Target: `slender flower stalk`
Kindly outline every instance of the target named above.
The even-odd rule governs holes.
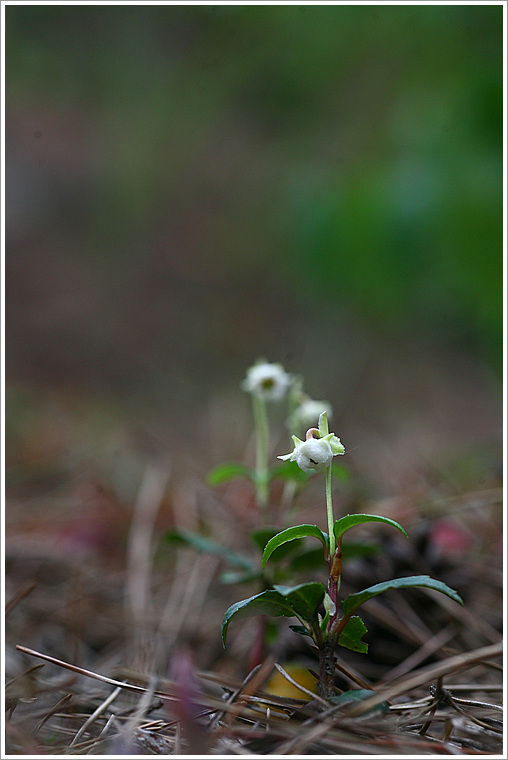
[[[334,522],[332,498],[332,489],[331,485],[332,477],[332,466],[331,463],[326,467],[326,494],[327,512],[328,522],[329,544],[330,559],[332,560],[335,552],[335,539],[333,530]]]
[[[256,432],[256,470],[255,481],[257,502],[261,510],[265,510],[268,499],[268,457],[269,435],[268,419],[265,399],[254,393],[252,397]]]

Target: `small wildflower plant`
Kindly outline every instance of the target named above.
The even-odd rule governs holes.
[[[328,573],[327,586],[319,582],[310,582],[292,586],[274,584],[260,593],[238,602],[229,607],[224,616],[222,626],[222,639],[225,647],[228,628],[232,621],[253,615],[284,616],[298,619],[298,625],[290,626],[293,630],[312,639],[319,652],[319,686],[322,697],[329,700],[334,698],[335,650],[340,646],[357,652],[366,653],[369,646],[362,639],[367,630],[363,621],[356,613],[362,605],[374,597],[389,590],[422,587],[441,592],[460,604],[462,600],[455,591],[442,582],[425,575],[397,578],[376,584],[340,599],[339,595],[342,575],[343,539],[347,532],[359,525],[371,522],[381,523],[397,530],[407,537],[405,529],[394,520],[379,515],[361,514],[346,515],[336,520],[333,515],[332,492],[332,463],[334,457],[346,453],[339,438],[328,430],[327,410],[323,410],[319,417],[318,428],[309,428],[304,441],[293,435],[294,448],[290,453],[280,456],[283,461],[296,462],[301,471],[316,470],[325,472],[328,533],[324,532],[316,525],[305,524],[290,527],[270,537],[263,549],[262,568],[286,545],[306,537],[316,538],[322,544],[322,559],[326,565]],[[260,367],[257,374],[252,373],[251,377],[261,378],[261,383],[268,377],[275,378]]]
[[[164,536],[168,542],[189,545],[198,551],[218,555],[232,568],[221,576],[223,583],[256,584],[260,592],[230,606],[223,617],[222,638],[224,646],[231,621],[255,615],[262,615],[257,644],[253,648],[259,654],[267,640],[266,617],[295,617],[299,624],[289,626],[295,631],[312,639],[319,652],[319,689],[323,699],[334,700],[335,652],[339,646],[365,654],[369,648],[363,637],[367,631],[363,621],[356,613],[364,603],[388,590],[422,587],[441,592],[462,605],[460,595],[442,582],[425,575],[391,579],[341,598],[340,594],[343,560],[355,555],[366,556],[377,550],[364,542],[355,544],[349,540],[349,531],[361,524],[379,523],[397,530],[407,538],[405,529],[393,519],[371,514],[350,514],[334,519],[332,498],[332,476],[336,472],[342,479],[347,471],[334,463],[335,458],[345,454],[345,447],[337,436],[329,431],[328,423],[332,410],[327,401],[315,401],[304,392],[302,379],[286,372],[281,365],[261,359],[248,369],[241,386],[251,397],[256,437],[256,455],[254,468],[240,462],[227,462],[216,467],[208,476],[208,485],[215,486],[239,477],[247,478],[253,485],[259,513],[259,526],[249,534],[253,544],[262,555],[261,562],[249,554],[238,552],[202,535],[181,529],[171,531]],[[268,519],[275,505],[270,503],[270,485],[277,477],[285,483],[281,502],[290,508],[296,495],[316,472],[325,474],[327,533],[317,525],[303,524],[281,530],[270,525]],[[287,424],[294,448],[288,453],[277,456],[282,464],[270,466],[269,407],[286,400],[288,404]],[[327,568],[327,583],[308,582],[290,586],[299,571],[318,567]],[[316,538],[321,548],[310,551],[302,544],[305,538]],[[308,427],[303,440],[298,436]]]

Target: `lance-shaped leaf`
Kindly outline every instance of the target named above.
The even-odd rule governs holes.
[[[425,575],[394,579],[376,584],[362,591],[349,595],[342,603],[342,607],[345,615],[350,615],[362,604],[377,595],[392,589],[398,589],[418,587],[426,587],[441,592],[462,605],[463,601],[456,591],[455,591],[442,582]]]
[[[308,629],[301,625],[289,625],[289,628],[295,632],[301,635],[305,635],[311,637],[312,637],[312,635]]]
[[[250,535],[252,542],[258,547],[260,551],[263,551],[268,541],[280,532],[280,529],[266,526],[255,530]],[[301,544],[301,539],[296,539],[280,546],[276,549],[272,558],[272,561],[279,561],[285,557],[288,554],[297,550]]]
[[[228,462],[217,466],[209,472],[206,481],[208,485],[214,487],[224,482],[226,482],[239,477],[244,477],[253,480],[253,473],[252,469],[242,463],[236,462]]]
[[[164,534],[164,538],[167,542],[188,545],[199,551],[220,556],[231,565],[237,566],[249,571],[253,571],[256,569],[254,563],[246,557],[233,551],[217,542],[190,531],[182,530],[173,530]]]
[[[221,574],[220,578],[221,582],[226,585],[235,584],[240,584],[249,583],[255,580],[262,580],[262,573],[258,570],[251,570],[249,571],[227,571]]]
[[[278,547],[290,541],[308,536],[317,538],[323,543],[324,547],[328,548],[328,535],[324,533],[315,525],[310,525],[306,524],[304,525],[294,526],[279,533],[271,538],[266,545],[263,553],[262,564],[263,568],[271,555]]]
[[[256,595],[238,602],[229,607],[224,616],[222,626],[222,639],[225,647],[227,631],[229,624],[233,618],[240,619],[250,616],[262,614],[272,616],[280,616],[295,617],[295,612],[287,599],[277,591],[273,590],[267,590]]]
[[[367,629],[362,619],[357,616],[352,616],[339,636],[338,644],[353,651],[364,653],[367,653],[369,645],[361,640]]]
[[[291,606],[297,616],[303,620],[312,621],[317,621],[317,611],[323,600],[325,592],[325,588],[322,583],[314,582],[309,582],[293,587],[289,587],[275,584],[274,589],[280,593],[287,601]]]
[[[323,566],[323,549],[318,547],[299,552],[294,556],[290,558],[288,565],[290,571],[295,572],[303,570],[315,569]],[[374,544],[360,543],[348,543],[343,544],[343,559],[346,560],[357,557],[368,557],[380,552],[380,547]]]
[[[288,570],[292,573],[304,570],[312,570],[323,567],[323,548],[318,546],[314,548],[309,549],[299,552],[294,556],[290,557],[288,564]]]
[[[347,515],[335,521],[334,528],[334,536],[338,542],[347,530],[360,524],[371,522],[378,522],[386,524],[396,528],[407,537],[407,534],[400,524],[393,520],[382,516],[365,514],[356,514],[352,515]]]

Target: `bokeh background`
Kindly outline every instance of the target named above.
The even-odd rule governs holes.
[[[69,635],[102,653],[119,633],[109,591],[92,616],[87,606],[106,570],[123,574],[131,518],[149,467],[167,468],[156,530],[177,526],[215,531],[204,480],[211,467],[227,459],[253,462],[251,402],[239,386],[247,367],[262,356],[303,377],[308,394],[332,402],[333,428],[348,449],[344,464],[351,476],[342,505],[366,511],[366,501],[403,503],[406,516],[423,512],[428,501],[499,488],[502,474],[502,5],[397,6],[115,6],[6,6],[6,528],[10,594],[36,579],[29,615],[14,618],[12,636],[33,643],[34,619],[47,621],[41,644],[70,658]],[[274,410],[272,457],[289,449],[283,410]],[[478,520],[491,521],[481,551],[500,552],[499,518],[485,512]],[[322,520],[322,500],[316,494],[309,520]],[[461,553],[481,534],[473,523]],[[201,647],[201,666],[214,659]],[[238,589],[230,589],[229,604],[238,598]]]

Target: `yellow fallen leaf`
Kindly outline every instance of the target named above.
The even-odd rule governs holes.
[[[296,699],[304,699],[309,698],[307,694],[294,686],[278,671],[276,670],[271,676],[263,688],[264,691],[275,696],[286,697]],[[307,668],[297,663],[282,664],[283,669],[290,675],[292,679],[305,688],[313,693],[317,693],[317,684],[316,680],[309,672]]]

